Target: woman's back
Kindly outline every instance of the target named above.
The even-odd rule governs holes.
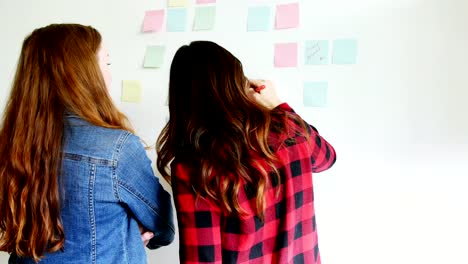
[[[213,42],[205,41],[195,41],[178,49],[171,64],[169,87],[169,104],[170,118],[158,139],[158,170],[164,177],[171,179],[178,220],[180,243],[179,256],[182,263],[268,263],[281,264],[304,263],[320,263],[313,200],[312,172],[320,172],[332,166],[335,160],[335,150],[318,133],[277,96],[273,85],[269,81],[249,79],[245,76],[241,62],[227,50]],[[171,171],[166,169],[171,162]]]
[[[215,204],[202,198],[198,198],[189,184],[192,179],[197,177],[192,168],[176,160],[172,166],[172,176],[173,190],[179,223],[181,249],[180,253],[181,263],[320,263],[313,196],[312,172],[320,172],[332,166],[335,161],[335,150],[323,139],[313,127],[303,127],[292,119],[288,119],[286,129],[279,127],[269,133],[268,144],[278,159],[276,164],[280,181],[273,174],[265,192],[266,200],[266,208],[263,221],[256,215],[256,198],[253,185],[243,185],[238,195],[239,203],[249,216],[227,215]],[[282,104],[278,108],[300,119],[287,104]],[[275,124],[280,124],[279,120],[273,120]],[[254,162],[263,163],[262,158]]]
[[[110,84],[109,55],[103,44],[101,34],[94,28],[77,24],[52,24],[35,30],[24,39],[15,75],[0,130],[0,250],[13,254],[11,261],[22,263],[42,262],[47,263],[146,263],[146,257],[142,241],[150,231],[156,234],[148,246],[154,248],[170,243],[174,235],[170,196],[162,187],[152,171],[151,164],[139,139],[131,134],[133,130],[124,114],[116,108],[109,93]],[[141,238],[139,228],[144,232]]]
[[[146,157],[144,149],[138,138],[127,131],[94,126],[76,116],[67,115],[65,124],[63,165],[59,179],[60,190],[61,218],[65,234],[65,243],[63,251],[48,254],[40,263],[116,263],[129,263],[133,264],[146,263],[146,256],[139,229],[139,222],[152,230],[159,230],[153,241],[155,247],[168,244],[173,240],[174,232],[169,194],[162,189],[152,171],[149,159]],[[29,259],[18,259],[16,263],[35,263]]]

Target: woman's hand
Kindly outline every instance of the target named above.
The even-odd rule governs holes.
[[[268,80],[249,80],[249,87],[247,92],[251,99],[256,103],[266,108],[271,110],[275,108],[283,102],[277,95],[276,90],[272,82]]]
[[[152,238],[154,237],[154,233],[148,230],[141,225],[139,223],[139,227],[141,235],[141,236],[144,246],[148,246],[147,245]]]

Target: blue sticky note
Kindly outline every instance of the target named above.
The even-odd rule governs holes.
[[[325,65],[329,64],[329,41],[325,40],[316,40],[312,41],[307,41],[305,42],[304,53],[304,57],[305,65]]]
[[[193,28],[195,31],[202,30],[212,30],[214,27],[216,14],[216,10],[215,6],[209,6],[205,7],[197,7],[195,11],[195,15]]]
[[[357,40],[353,39],[338,39],[340,40],[335,40],[333,43],[333,48],[332,63],[335,64],[355,64],[357,60]]]
[[[304,84],[303,99],[304,106],[309,107],[325,107],[327,103],[327,95],[328,83],[326,82],[307,82]]]
[[[187,25],[187,9],[185,8],[169,8],[167,11],[167,15],[166,30],[169,32],[182,32],[186,31]]]
[[[250,31],[268,31],[271,27],[271,8],[268,6],[259,6],[255,7],[250,7],[248,11],[248,17],[247,30]]]

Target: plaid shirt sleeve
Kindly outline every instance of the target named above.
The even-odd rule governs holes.
[[[210,202],[202,198],[197,198],[193,189],[189,184],[189,172],[186,168],[179,164],[173,168],[173,176],[172,185],[178,220],[180,245],[179,252],[181,264],[210,263],[222,263],[221,235],[220,224],[221,213],[219,208]]]
[[[295,131],[300,134],[308,134],[310,141],[310,148],[312,168],[312,172],[318,173],[326,170],[333,166],[336,161],[336,153],[332,145],[327,142],[324,138],[320,136],[316,128],[309,124],[298,115],[286,102],[278,106],[279,109],[294,115],[301,120],[307,125],[307,131],[304,131],[304,129],[301,125],[294,122],[288,122],[293,126]]]

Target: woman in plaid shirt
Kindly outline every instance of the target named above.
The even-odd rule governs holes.
[[[176,53],[171,66],[169,89],[169,104],[170,118],[157,141],[158,169],[172,184],[177,213],[180,236],[180,263],[320,263],[313,198],[312,173],[324,171],[332,166],[336,159],[334,148],[319,135],[316,129],[308,124],[285,103],[278,98],[270,81],[248,80],[244,75],[241,62],[229,52],[213,42],[198,41],[182,47]]]

